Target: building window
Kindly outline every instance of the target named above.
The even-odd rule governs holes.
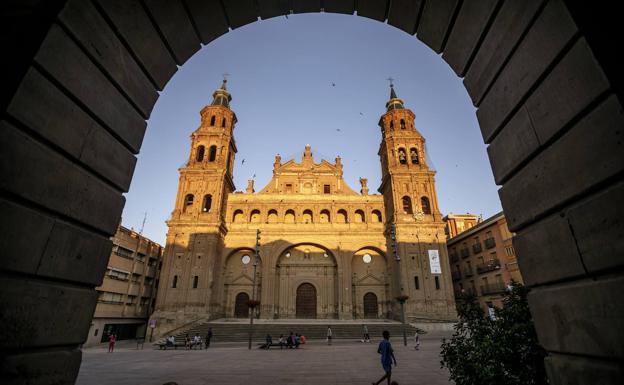
[[[415,290],[419,290],[419,278],[418,276],[414,276],[414,282]]]
[[[287,210],[285,214],[284,221],[286,223],[294,223],[295,221],[295,213],[293,210],[289,209],[290,210]]]
[[[311,210],[305,210],[303,213],[303,218],[302,216],[303,222],[304,223],[313,223],[313,214]]]
[[[382,222],[382,217],[381,212],[377,210],[373,210],[372,215],[372,221],[376,223]]]
[[[209,162],[214,162],[216,158],[217,148],[217,146],[216,145],[212,145],[209,150]]]
[[[256,209],[252,211],[250,215],[249,222],[254,223],[260,223],[261,221],[261,215],[259,210]]]
[[[421,200],[421,207],[424,214],[431,214],[431,209],[429,199],[426,197],[422,197]]]
[[[95,329],[94,336],[97,336],[99,331],[99,329]]]
[[[330,194],[331,191],[330,186],[331,185],[325,184],[323,188],[324,190],[324,194]]]
[[[216,116],[212,115],[214,116],[211,117],[210,126],[214,126],[216,121]]]
[[[513,246],[511,244],[510,246],[506,246],[505,249],[507,256],[515,256],[515,251]]]
[[[405,129],[406,127],[405,121],[406,120],[402,119],[400,121],[400,127],[401,129]]]
[[[127,281],[129,277],[130,273],[128,272],[123,271],[111,268],[111,269],[108,273],[109,278],[118,280]]]
[[[268,223],[277,223],[278,221],[278,215],[276,210],[272,209],[270,211],[269,209],[267,220]]]
[[[244,222],[244,215],[242,210],[239,209],[235,211],[233,215],[233,222],[237,223],[241,223]]]
[[[329,223],[330,221],[330,212],[327,210],[325,209],[321,211],[319,218],[319,222],[322,223]]]
[[[177,288],[178,275],[174,275],[172,284],[172,288]]]
[[[193,288],[197,288],[198,286],[198,276],[196,276],[198,275],[194,276],[193,281]]]
[[[364,223],[365,221],[365,215],[363,211],[361,210],[356,210],[355,213],[354,219],[355,223]]]
[[[209,194],[208,194],[204,196],[202,207],[202,211],[205,212],[210,212],[212,201],[212,196]]]
[[[337,223],[347,223],[348,221],[348,217],[347,213],[344,209],[340,209],[337,213]]]
[[[197,162],[201,162],[203,160],[205,151],[205,147],[202,145],[200,145],[197,149],[196,160]]]
[[[419,159],[417,149],[415,148],[411,148],[410,151],[410,156],[412,164],[417,164],[419,163]]]
[[[440,287],[439,276],[434,276],[435,284],[435,286],[436,290],[440,290]]]
[[[114,253],[119,256],[128,259],[132,259],[132,255],[135,253],[132,250],[124,248],[120,246],[116,246]]]
[[[286,184],[285,187],[285,192],[288,193],[292,193],[293,191],[293,185],[291,184]]]
[[[399,163],[404,165],[408,163],[407,162],[406,152],[404,148],[399,148],[398,151],[398,155]]]
[[[223,118],[222,121],[221,127],[225,127],[226,125],[226,118]]]
[[[183,212],[185,213],[191,208],[193,204],[194,196],[191,194],[187,194],[185,197],[183,207]]]
[[[411,200],[408,196],[404,196],[402,199],[403,212],[406,214],[413,214],[413,212]]]

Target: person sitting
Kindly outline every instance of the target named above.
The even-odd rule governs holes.
[[[197,333],[193,338],[192,344],[192,348],[198,347],[201,349],[202,344],[201,337]]]
[[[304,335],[300,335],[300,342],[302,345],[306,343],[306,337]]]
[[[281,334],[278,341],[278,345],[280,346],[280,349],[284,349],[283,348],[285,344],[285,340],[283,334]]]
[[[295,348],[298,348],[300,344],[300,339],[299,334],[295,334],[294,339],[294,344]]]
[[[164,344],[168,347],[174,347],[175,343],[175,339],[173,335],[170,335],[166,340],[166,344]]]
[[[191,340],[188,334],[186,334],[185,339],[185,347],[187,350],[190,349],[191,345]]]

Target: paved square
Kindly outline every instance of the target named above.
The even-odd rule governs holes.
[[[313,341],[296,350],[273,348],[269,351],[257,349],[248,350],[246,344],[232,343],[217,345],[207,350],[154,350],[146,344],[144,350],[136,350],[134,345],[121,346],[116,352],[110,354],[103,348],[86,349],[83,354],[83,363],[77,380],[78,385],[123,385],[127,384],[160,385],[172,380],[181,385],[217,384],[231,385],[308,384],[371,384],[383,375],[379,355],[376,351],[379,339],[370,343],[336,340],[332,346],[327,346],[324,341]],[[391,338],[398,364],[393,370],[393,379],[402,384],[446,385],[451,383],[448,379],[448,371],[441,369],[439,357],[441,334],[424,336],[421,340],[421,348],[417,352],[413,346],[413,340],[408,342],[408,347],[404,347],[400,337]]]

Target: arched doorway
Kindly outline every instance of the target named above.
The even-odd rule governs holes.
[[[443,58],[464,81],[476,107],[493,168],[512,230],[517,233],[518,259],[529,286],[534,287],[531,305],[538,333],[554,356],[549,364],[552,373],[558,374],[573,359],[598,374],[607,372],[596,364],[596,356],[609,364],[622,340],[608,337],[618,318],[609,319],[593,338],[610,342],[601,344],[572,344],[567,341],[582,341],[584,322],[553,322],[564,313],[599,320],[598,309],[616,305],[606,293],[618,290],[622,274],[618,253],[610,253],[599,263],[593,266],[595,247],[606,234],[585,229],[586,223],[619,223],[620,211],[599,209],[621,201],[621,142],[608,134],[620,133],[621,67],[612,46],[619,46],[617,3],[589,6],[557,1],[495,2],[424,1],[420,2],[327,1],[323,2],[222,2],[222,7],[206,7],[204,2],[153,2],[127,8],[105,6],[94,7],[88,2],[55,2],[48,7],[34,7],[7,16],[13,28],[10,51],[19,46],[19,58],[5,68],[6,94],[7,116],[20,125],[5,124],[0,149],[8,165],[20,164],[21,170],[2,179],[9,215],[3,216],[12,232],[4,247],[19,249],[26,239],[33,250],[47,247],[59,234],[49,226],[60,218],[72,224],[61,231],[67,242],[83,242],[82,266],[73,253],[56,254],[57,266],[72,266],[46,274],[30,268],[39,262],[4,266],[17,278],[6,286],[16,291],[1,304],[7,309],[21,308],[26,294],[35,309],[49,301],[32,290],[33,282],[60,302],[66,300],[65,283],[70,284],[76,298],[91,306],[95,289],[111,248],[107,237],[113,235],[123,206],[122,193],[127,190],[136,160],[123,151],[137,153],[143,137],[144,123],[167,80],[197,49],[224,33],[257,20],[299,12],[338,12],[368,17],[392,25],[423,41]],[[53,354],[57,357],[72,357],[80,341],[59,334],[59,339],[38,344],[29,340],[23,347],[32,355],[62,346],[67,355]],[[56,308],[56,316],[76,321],[87,328],[89,305],[81,313],[69,306]],[[50,324],[28,321],[29,312],[14,312],[14,323],[37,335]],[[40,173],[42,164],[63,172],[39,180],[40,188],[34,190],[26,183]],[[75,152],[76,140],[84,140],[61,127],[107,139],[93,140]],[[44,120],[32,119],[30,112],[48,105]],[[618,226],[606,226],[610,239],[622,238]],[[29,368],[48,372],[33,360],[21,359]],[[595,138],[577,150],[578,138]],[[54,105],[38,102],[36,95],[44,95]],[[552,340],[547,337],[564,333],[567,340]],[[579,291],[591,290],[596,295],[575,295]],[[89,82],[98,92],[79,86]],[[110,159],[117,159],[117,167],[107,167]],[[113,151],[101,157],[95,155],[104,149]],[[63,194],[40,194],[61,189]],[[29,33],[35,22],[39,33]],[[573,298],[563,305],[559,297]],[[59,366],[68,359],[55,358]],[[128,25],[128,20],[137,20],[137,25]]]
[[[314,286],[308,283],[303,283],[297,288],[296,299],[296,318],[316,318],[317,313],[316,312],[317,301],[316,300],[316,290]]]
[[[242,292],[237,295],[235,299],[234,310],[234,317],[239,318],[245,318],[249,316],[249,308],[247,302],[249,299],[249,294]]]
[[[377,297],[373,292],[369,292],[364,295],[363,301],[364,315],[365,318],[377,318],[378,314],[378,304]]]

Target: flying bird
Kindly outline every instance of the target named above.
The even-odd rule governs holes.
[[[333,82],[332,81],[332,86],[335,87],[335,83]]]
[[[241,165],[243,165],[245,163],[245,159],[242,159]]]
[[[340,129],[336,129],[336,131],[340,132],[341,130]]]
[[[363,113],[361,112],[358,113],[363,116]]]

